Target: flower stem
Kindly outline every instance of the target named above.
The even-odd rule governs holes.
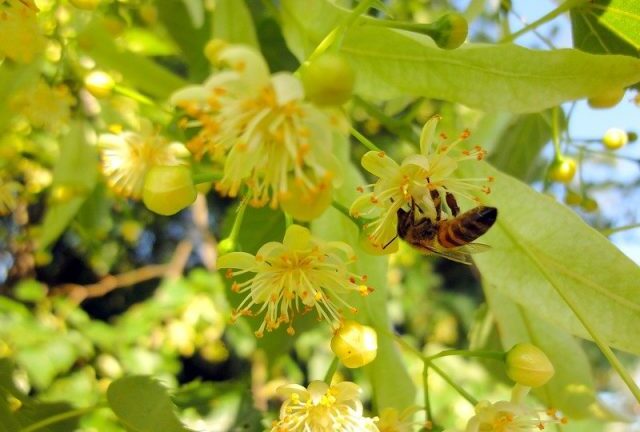
[[[379,151],[383,151],[378,147],[371,141],[362,134],[357,130],[351,126],[350,130],[352,135],[366,147],[371,150],[374,151],[381,152]]]
[[[640,223],[636,223],[634,224],[617,227],[612,228],[604,229],[600,231],[602,235],[608,236],[616,233],[634,229],[640,228]]]
[[[487,358],[502,361],[505,355],[504,352],[479,350],[474,351],[470,350],[446,350],[431,356],[425,357],[425,360],[430,361],[434,359],[443,357],[456,355],[466,357],[472,357]]]
[[[240,202],[238,207],[236,217],[233,226],[229,235],[227,238],[231,240],[232,244],[236,244],[236,241],[238,237],[243,220],[248,201],[245,199]]]
[[[94,406],[76,409],[74,410],[68,411],[48,417],[30,425],[20,430],[20,432],[33,432],[44,428],[53,424],[61,422],[71,418],[78,417],[95,410],[101,408],[107,405],[103,404],[99,404]]]
[[[566,0],[566,1],[542,17],[519,30],[504,37],[500,41],[500,43],[512,42],[513,41],[522,35],[530,31],[535,29],[541,25],[554,19],[560,15],[576,7],[580,6],[589,2],[591,0]]]
[[[418,350],[404,340],[398,335],[391,331],[385,330],[385,332],[395,339],[400,345],[420,358],[424,363],[425,368],[431,368],[464,398],[471,404],[475,406],[478,402],[476,399],[460,386],[453,381],[449,375],[431,361]]]
[[[324,380],[324,381],[327,385],[331,385],[332,380],[335,373],[336,372],[339,365],[339,360],[337,356],[334,356],[334,357],[325,375]]]
[[[293,223],[293,218],[289,213],[285,212],[284,211],[285,223],[285,228],[286,228],[290,227]]]
[[[429,364],[426,362],[424,362],[423,367],[423,375],[424,399],[426,414],[426,422],[431,422],[433,425],[433,418],[431,405],[430,401],[428,377],[429,373]]]
[[[445,372],[433,363],[429,362],[428,365],[442,378],[473,406],[477,405],[478,401],[464,389],[452,380],[450,376]]]

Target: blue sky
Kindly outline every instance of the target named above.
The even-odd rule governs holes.
[[[640,109],[633,101],[636,92],[628,91],[621,103],[610,109],[591,109],[584,100],[577,102],[573,111],[569,132],[573,138],[597,139],[602,137],[608,128],[616,127],[628,131],[640,133]],[[585,215],[596,227],[603,222],[599,219],[613,221],[614,226],[623,226],[640,222],[640,190],[626,196],[614,188],[594,193],[594,197],[598,202],[600,207],[599,216]],[[583,164],[584,179],[588,182],[602,182],[613,180],[623,183],[632,183],[640,178],[640,165],[633,162],[611,158],[602,158],[599,162]],[[556,31],[551,39],[557,48],[572,48],[571,26],[568,14],[564,14],[550,22],[538,27],[538,31],[546,37]],[[555,8],[558,4],[550,0],[512,0],[514,11],[529,24]],[[640,228],[614,234],[610,239],[626,254],[640,264]],[[547,48],[536,35],[530,32],[515,40],[516,44],[543,49]],[[635,142],[618,151],[618,154],[640,159],[640,142]],[[524,26],[519,19],[511,14],[510,21],[513,32]],[[459,10],[464,10],[470,0],[463,0],[455,3],[461,6]],[[595,150],[604,150],[595,142],[591,147]],[[564,188],[555,188],[554,191],[562,192]],[[566,111],[572,104],[566,104]],[[486,3],[499,3],[499,0]],[[610,164],[602,163],[609,160]],[[559,193],[560,200],[563,193]]]

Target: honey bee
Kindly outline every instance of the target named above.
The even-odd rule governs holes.
[[[432,195],[437,213],[435,222],[427,217],[419,217],[422,213],[413,200],[410,211],[406,211],[401,208],[397,211],[398,219],[397,235],[414,247],[428,254],[434,254],[451,260],[469,265],[472,264],[471,254],[486,251],[490,246],[472,242],[487,232],[496,221],[498,211],[496,207],[479,206],[461,214],[454,196],[450,193],[446,193],[445,199],[453,217],[452,219],[441,219],[440,198],[438,192],[432,191]]]

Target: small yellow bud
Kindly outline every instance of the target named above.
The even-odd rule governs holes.
[[[586,212],[590,213],[594,212],[598,210],[599,206],[596,200],[590,197],[585,197],[583,201],[581,203],[581,208]]]
[[[616,105],[621,101],[624,96],[625,92],[625,88],[611,88],[604,92],[595,96],[588,98],[588,104],[591,108],[602,109],[614,107]]]
[[[217,250],[219,255],[223,255],[227,253],[236,251],[236,242],[231,238],[226,238],[221,240],[218,244]]]
[[[555,372],[553,366],[544,352],[534,345],[527,343],[516,344],[516,345],[507,352],[505,358],[506,372],[510,379],[521,385],[529,387],[538,387],[544,385],[551,379]]]
[[[435,24],[438,26],[438,33],[431,35],[438,46],[445,49],[454,49],[463,44],[467,37],[468,33],[468,24],[465,18],[461,14],[455,13],[450,13],[440,18]]]
[[[301,221],[310,221],[320,216],[331,204],[333,196],[332,188],[330,184],[326,184],[321,188],[313,192],[308,191],[301,187],[300,183],[293,178],[288,179],[288,187],[287,194],[282,196],[280,199],[281,208],[295,219]]]
[[[603,143],[606,148],[611,150],[615,150],[619,149],[623,147],[628,143],[629,139],[627,133],[623,130],[616,128],[609,128],[605,133],[603,139]]]
[[[318,105],[341,105],[351,98],[352,93],[355,82],[355,73],[348,61],[342,55],[331,53],[325,53],[302,68],[301,73],[301,77],[307,99]]]
[[[568,205],[573,205],[571,206],[580,205],[582,201],[582,196],[578,193],[572,190],[568,189],[566,192],[564,202]]]
[[[143,202],[148,209],[156,213],[167,216],[172,215],[178,212],[193,203],[197,197],[197,193],[191,177],[191,172],[189,168],[185,166],[155,166],[149,170],[145,178],[143,193]]]
[[[204,50],[204,54],[211,64],[218,64],[218,55],[222,49],[229,45],[224,41],[220,39],[211,39],[205,46]]]
[[[347,368],[356,368],[361,367],[369,363],[375,359],[377,352],[377,335],[374,329],[354,321],[346,321],[336,332],[331,341],[331,348],[334,353]]]
[[[85,88],[94,96],[97,98],[102,98],[106,97],[110,95],[115,85],[113,78],[108,74],[102,71],[93,71],[84,77],[84,82]]]
[[[574,159],[565,157],[561,157],[552,163],[551,167],[550,165],[548,176],[553,181],[565,183],[569,183],[573,178],[576,172],[577,167],[577,163]]]

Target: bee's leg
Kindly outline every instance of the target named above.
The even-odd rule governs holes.
[[[431,198],[433,202],[436,212],[436,221],[442,220],[441,219],[441,197],[438,191],[436,190],[431,190],[430,193]]]
[[[395,236],[382,247],[383,251],[385,249],[398,238],[398,237],[397,233]]]
[[[460,213],[460,209],[455,198],[453,194],[449,192],[446,192],[446,202],[448,206],[451,210],[453,216],[456,217]]]

